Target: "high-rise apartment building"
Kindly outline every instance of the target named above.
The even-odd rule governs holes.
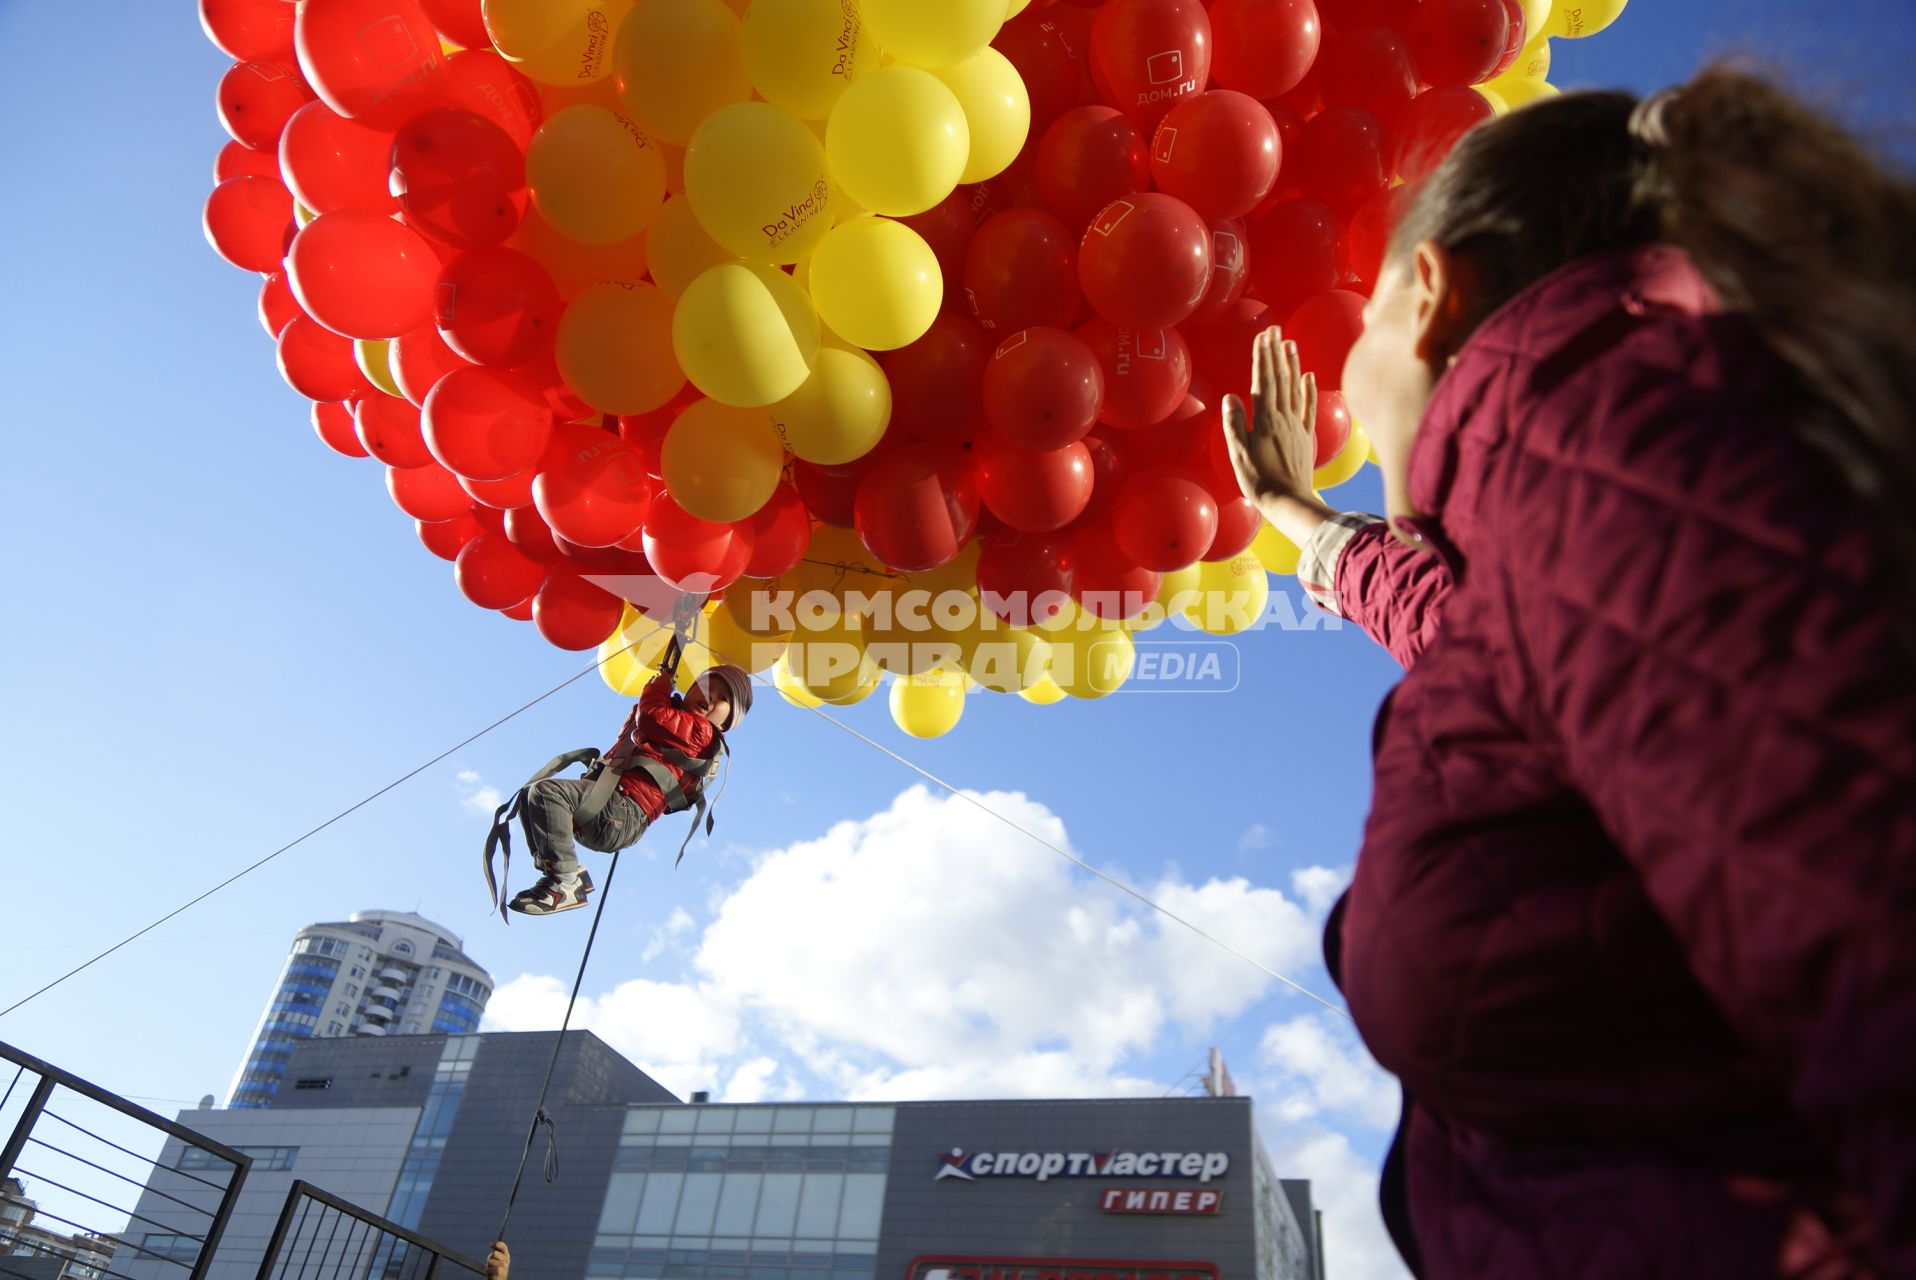
[[[412,913],[369,911],[355,913],[348,921],[313,924],[299,931],[274,994],[253,1037],[251,1049],[232,1083],[228,1107],[266,1107],[276,1097],[293,1046],[304,1040],[333,1037],[468,1033],[476,1030],[493,985],[489,974],[463,952],[461,940],[445,928]]]

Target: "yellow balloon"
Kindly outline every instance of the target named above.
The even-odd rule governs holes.
[[[960,103],[968,125],[969,155],[959,180],[964,184],[979,183],[1003,171],[1023,150],[1030,128],[1030,103],[1027,90],[1016,68],[998,51],[988,47],[961,62],[935,71],[936,77],[950,89]]]
[[[672,351],[673,303],[657,287],[645,282],[617,281],[594,285],[578,296],[563,314],[555,340],[555,355],[565,383],[581,400],[603,413],[639,414],[662,407],[682,390],[687,379]]]
[[[1330,488],[1348,481],[1360,471],[1369,456],[1369,440],[1362,427],[1354,422],[1346,445],[1333,459],[1316,469],[1313,478],[1314,487],[1320,490]]]
[[[613,643],[613,636],[601,642],[598,653],[599,675],[610,690],[625,697],[637,698],[654,672],[644,667]]]
[[[559,234],[534,208],[528,208],[520,226],[507,244],[531,257],[547,270],[562,298],[571,302],[594,285],[614,281],[638,282],[646,275],[648,232],[611,245],[588,245]]]
[[[717,660],[732,663],[754,673],[765,671],[773,667],[785,652],[791,633],[787,632],[771,637],[756,636],[749,632],[728,607],[721,606],[710,617],[710,647]]]
[[[1261,618],[1270,598],[1268,572],[1254,554],[1247,552],[1226,560],[1201,563],[1198,581],[1203,604],[1194,619],[1202,630],[1211,635],[1226,636],[1237,634],[1254,626]]]
[[[880,670],[865,649],[861,621],[855,617],[840,616],[815,629],[802,627],[796,631],[786,653],[794,676],[804,689],[822,701],[843,705],[862,699],[876,683]]]
[[[544,120],[525,152],[527,183],[535,207],[551,226],[564,236],[588,245],[611,246],[643,233],[657,215],[665,196],[664,160],[658,150],[630,118],[601,107],[578,104]]]
[[[935,253],[918,233],[900,222],[876,216],[851,221],[830,229],[810,261],[810,286],[821,320],[844,340],[869,350],[893,350],[918,340],[935,320],[943,300],[943,274]]]
[[[919,67],[946,67],[967,59],[989,44],[1007,17],[1007,0],[875,0],[862,0],[860,8],[880,47],[903,63]]]
[[[394,380],[390,370],[390,360],[389,339],[355,339],[354,344],[355,360],[360,369],[379,390],[396,398],[403,398],[403,394]]]
[[[792,705],[808,709],[823,705],[822,700],[811,694],[799,681],[790,668],[789,652],[780,656],[773,668],[773,685],[785,700]]]
[[[701,225],[718,245],[743,258],[773,264],[794,263],[812,252],[832,226],[832,189],[827,175],[825,150],[804,122],[768,103],[735,103],[713,112],[699,127],[686,151],[686,195]]]
[[[1073,631],[1054,639],[1051,678],[1067,695],[1083,699],[1101,698],[1117,690],[1128,680],[1136,661],[1135,641],[1124,627],[1112,626]]]
[[[781,400],[799,388],[809,376],[821,342],[818,317],[811,302],[784,271],[754,263],[726,263],[711,268],[696,278],[679,299],[672,323],[672,344],[681,368],[702,393],[734,407],[762,407]]]
[[[770,579],[740,578],[722,592],[722,611],[729,616],[733,625],[755,640],[784,642],[789,639],[794,629],[794,612],[799,585],[793,575]]]
[[[1559,95],[1560,91],[1556,86],[1545,80],[1521,80],[1506,82],[1498,90],[1512,110],[1517,110],[1532,102]]]
[[[1508,103],[1498,91],[1488,84],[1470,86],[1491,105],[1495,116],[1502,116],[1508,114],[1510,108]]]
[[[1515,62],[1500,76],[1489,82],[1489,86],[1501,92],[1507,83],[1514,80],[1540,80],[1547,79],[1552,63],[1552,46],[1548,36],[1540,36],[1524,46]]]
[[[655,283],[676,301],[692,281],[710,267],[736,260],[736,256],[714,242],[698,221],[686,196],[674,196],[667,200],[647,234],[645,242],[646,268]]]
[[[1628,0],[1556,0],[1545,26],[1547,35],[1571,38],[1583,38],[1605,30],[1616,21],[1626,7]]]
[[[1067,695],[1048,673],[1043,679],[1031,686],[1019,691],[1018,696],[1022,699],[1035,705],[1052,705],[1064,699]]]
[[[847,87],[830,114],[825,147],[833,176],[848,196],[875,213],[893,217],[910,216],[933,207],[954,189],[965,169],[970,151],[968,124],[957,97],[937,77],[909,66],[883,68]]]
[[[1266,572],[1281,575],[1295,573],[1301,556],[1301,549],[1274,526],[1267,524],[1261,527],[1250,548],[1251,554],[1255,556]]]
[[[1012,17],[1014,17],[1021,12],[1027,7],[1029,0],[1010,0],[1006,16],[1007,20]]]
[[[542,110],[542,118],[548,118],[570,107],[578,105],[594,105],[610,110],[624,112],[624,107],[617,93],[616,78],[608,75],[595,81],[581,83],[570,82],[563,84],[538,84],[536,88]]]
[[[815,526],[804,557],[792,573],[801,594],[801,603],[821,603],[826,595],[837,601],[839,609],[859,615],[869,612],[868,602],[908,585],[907,580],[888,572],[864,546],[852,529],[822,524]]]
[[[305,206],[295,200],[293,209],[296,225],[302,228],[312,221],[317,215]]]
[[[891,418],[892,400],[889,381],[877,361],[860,349],[827,339],[823,341],[809,377],[794,393],[770,407],[770,418],[779,440],[794,456],[817,465],[842,465],[865,455],[881,441]]]
[[[882,678],[882,673],[875,664],[867,662],[865,676],[848,694],[830,701],[833,706],[851,706],[866,700],[878,687]]]
[[[634,0],[482,0],[481,14],[496,50],[532,79],[556,85],[590,83],[610,73],[614,41],[632,9]]]
[[[1525,22],[1524,28],[1526,41],[1535,41],[1544,35],[1546,26],[1550,18],[1553,0],[1520,0]]]
[[[614,57],[619,93],[629,112],[652,135],[674,145],[685,145],[703,120],[724,105],[746,101],[753,93],[740,50],[738,15],[719,0],[644,0],[622,27]]]
[[[661,474],[669,493],[690,515],[719,524],[746,519],[764,506],[778,486],[785,456],[765,410],[732,407],[706,398],[684,408],[667,431],[661,450]]]
[[[913,675],[940,669],[955,670],[965,665],[965,653],[961,639],[938,626],[933,617],[930,594],[921,587],[902,585],[881,598],[870,613],[861,620],[866,651],[881,668],[901,675]]]
[[[806,120],[826,118],[847,84],[878,67],[878,49],[863,25],[857,5],[846,0],[757,0],[743,13],[741,44],[745,66],[755,88],[766,101]]]
[[[964,709],[965,696],[963,677],[957,673],[933,672],[921,675],[899,677],[893,681],[889,696],[891,714],[895,724],[908,735],[922,739],[937,738],[949,732],[958,724]]]
[[[1200,564],[1195,563],[1186,567],[1163,573],[1159,592],[1147,614],[1161,617],[1182,617],[1195,621],[1194,610],[1198,609],[1201,599]],[[1135,631],[1150,628],[1133,625],[1131,629]]]
[[[981,551],[980,543],[975,539],[964,546],[954,558],[930,570],[915,572],[907,576],[912,585],[922,588],[931,593],[934,599],[946,592],[968,593],[975,597],[977,590],[977,566]]]
[[[1051,642],[1046,636],[1026,628],[1002,626],[985,632],[983,640],[973,650],[967,663],[966,671],[976,683],[995,692],[1024,692],[1050,679],[1053,649]]]

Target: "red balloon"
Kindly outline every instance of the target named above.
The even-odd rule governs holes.
[[[294,6],[283,0],[199,0],[199,16],[204,31],[210,41],[228,56],[240,61],[259,60],[289,61],[293,56]]]
[[[1241,554],[1249,548],[1263,524],[1262,517],[1254,502],[1240,495],[1218,504],[1218,529],[1209,547],[1200,558],[1207,561],[1226,560]]]
[[[1344,364],[1350,349],[1364,328],[1362,312],[1366,301],[1363,295],[1347,290],[1330,290],[1315,296],[1299,306],[1285,325],[1285,337],[1297,343],[1300,365],[1306,373],[1315,373],[1319,392],[1341,389]]]
[[[858,488],[865,468],[861,466],[827,468],[801,461],[793,463],[793,478],[796,489],[812,515],[823,523],[843,528],[853,528],[856,522],[855,505]]]
[[[1069,533],[1034,534],[1005,530],[982,537],[976,572],[982,606],[1014,626],[1032,626],[1049,620],[1060,612],[1073,594],[1077,557],[1074,539]]]
[[[1100,519],[1109,511],[1130,472],[1130,461],[1119,442],[1133,433],[1101,425],[1085,436],[1082,442],[1090,454],[1095,479],[1091,501],[1085,512],[1085,519]]]
[[[1092,71],[1103,100],[1124,112],[1147,134],[1178,99],[1204,91],[1209,79],[1212,53],[1211,23],[1200,0],[1108,0],[1099,9],[1092,27],[1090,57]]]
[[[1292,155],[1293,175],[1306,196],[1321,202],[1339,217],[1348,217],[1357,207],[1388,185],[1384,130],[1375,116],[1355,108],[1329,107],[1305,124]]]
[[[623,604],[619,598],[569,571],[554,571],[548,575],[532,598],[532,620],[542,636],[557,648],[574,652],[593,649],[616,629],[623,616]]]
[[[1324,97],[1329,104],[1360,109],[1387,123],[1393,122],[1418,91],[1418,80],[1408,42],[1396,27],[1371,26],[1340,33],[1326,40],[1320,61]]]
[[[247,174],[269,177],[277,181],[282,179],[277,153],[272,151],[258,151],[229,140],[217,153],[214,168],[214,177],[216,185],[230,178]]]
[[[437,522],[415,521],[415,531],[421,543],[433,554],[444,560],[453,561],[457,559],[462,549],[473,540],[486,534],[485,528],[471,512],[452,520]]]
[[[464,249],[501,245],[520,225],[527,203],[524,153],[500,126],[475,112],[449,107],[423,112],[400,129],[392,143],[390,184],[409,224],[447,244]]]
[[[351,401],[371,390],[370,384],[355,360],[352,341],[328,330],[309,317],[302,314],[286,325],[277,339],[277,362],[282,376],[293,389],[310,399],[325,401]]]
[[[461,477],[479,481],[504,481],[533,467],[543,457],[553,433],[554,416],[528,378],[512,371],[470,367],[451,372],[438,382],[427,397],[423,412],[424,442],[435,459]]]
[[[1157,193],[1139,193],[1113,202],[1093,221],[1081,245],[1078,267],[1085,298],[1099,315],[1121,326],[1149,329],[1174,325],[1187,318],[1205,298],[1212,273],[1210,228],[1190,206],[1173,197]]]
[[[1209,547],[1218,530],[1218,507],[1210,492],[1187,475],[1169,466],[1135,472],[1116,498],[1111,515],[1112,530],[1122,553],[1142,568],[1166,573],[1195,563]]]
[[[962,296],[964,263],[979,220],[971,207],[969,189],[960,187],[955,189],[938,204],[923,212],[899,220],[919,234],[933,251],[939,262],[944,282],[944,296],[948,301]]]
[[[392,135],[340,116],[323,102],[313,101],[295,111],[279,140],[279,162],[295,198],[309,210],[320,214],[347,207],[388,215],[398,207],[387,186]]]
[[[423,465],[410,468],[387,467],[386,476],[388,492],[399,509],[416,519],[430,522],[451,520],[470,511],[471,499],[461,488],[452,473],[430,461]]]
[[[1036,155],[1037,178],[1043,205],[1072,229],[1086,227],[1096,214],[1114,200],[1150,189],[1152,174],[1148,142],[1130,118],[1112,107],[1087,104],[1066,111],[1042,133]]]
[[[1102,318],[1094,318],[1075,332],[1098,356],[1104,379],[1105,394],[1100,421],[1121,429],[1136,429],[1161,421],[1176,408],[1188,391],[1192,374],[1191,354],[1181,333],[1175,329],[1123,329]]]
[[[266,275],[262,283],[257,306],[259,321],[270,337],[276,338],[287,323],[303,314],[292,294],[283,272],[275,271]]]
[[[434,103],[443,90],[447,63],[436,32],[416,0],[301,0],[294,25],[299,64],[315,91],[338,113],[375,128],[394,129]]]
[[[1277,321],[1272,308],[1258,299],[1245,297],[1225,308],[1219,315],[1202,325],[1189,329],[1191,357],[1197,372],[1203,376],[1219,398],[1228,393],[1244,397],[1249,395],[1252,343],[1256,335]]]
[[[358,439],[353,412],[346,406],[336,402],[314,402],[311,417],[316,434],[326,447],[345,457],[360,458],[368,456],[367,450]]]
[[[1391,188],[1373,197],[1353,214],[1339,243],[1339,258],[1343,271],[1353,278],[1358,291],[1368,292],[1374,287],[1380,274],[1390,238],[1401,210],[1397,188]]]
[[[290,117],[315,96],[292,65],[275,61],[236,62],[221,78],[216,95],[216,109],[221,123],[232,138],[247,147],[264,151],[274,150]]]
[[[983,503],[1007,528],[1024,532],[1045,533],[1063,528],[1081,515],[1091,499],[1095,478],[1090,452],[1077,441],[1057,449],[1031,450],[990,432],[978,442],[975,470],[977,486]]]
[[[618,433],[633,449],[648,475],[662,479],[662,448],[665,437],[682,412],[705,397],[695,386],[689,383],[663,407],[644,414],[618,416]]]
[[[463,476],[459,477],[461,486],[481,508],[503,513],[521,507],[532,507],[534,503],[533,486],[537,473],[533,467],[500,481],[478,481]]]
[[[296,234],[286,258],[289,283],[305,313],[331,330],[351,338],[376,339],[396,337],[421,324],[431,314],[438,261],[430,247],[415,231],[388,217],[360,209],[339,209],[317,216]]]
[[[561,562],[572,565],[579,571],[602,575],[657,577],[639,547],[643,541],[641,535],[636,534],[619,544],[604,548],[590,548],[571,543],[555,535],[553,541]]]
[[[352,406],[357,438],[370,456],[389,466],[404,469],[421,466],[435,460],[422,435],[419,409],[404,400],[373,390],[359,398]]]
[[[629,446],[616,434],[595,426],[557,423],[533,488],[539,514],[557,535],[585,547],[606,547],[622,541],[645,525],[656,487]]]
[[[1503,0],[1421,0],[1407,32],[1418,73],[1423,83],[1435,86],[1465,86],[1482,82],[1491,76],[1505,53],[1511,21]]]
[[[1301,83],[1319,53],[1321,31],[1316,4],[1311,0],[1213,0],[1209,12],[1215,49],[1211,77],[1216,84],[1263,99],[1285,95]]]
[[[1402,113],[1397,125],[1393,171],[1408,184],[1417,184],[1438,166],[1467,131],[1495,117],[1494,109],[1482,94],[1467,86],[1432,87],[1419,94]]]
[[[1250,226],[1250,270],[1253,286],[1278,317],[1286,316],[1302,299],[1334,286],[1339,279],[1338,222],[1329,209],[1314,201],[1298,199],[1279,203]],[[1237,380],[1234,375],[1229,384],[1234,387]]]
[[[891,385],[893,402],[893,427],[924,441],[959,444],[974,437],[985,426],[981,386],[993,348],[992,339],[971,319],[948,312],[937,317],[923,336],[905,347],[879,353],[880,363]]]
[[[440,271],[434,295],[437,325],[443,338],[455,353],[477,364],[509,367],[527,364],[549,354],[565,305],[545,268],[519,250],[501,247],[470,250],[457,256]]]
[[[490,46],[491,38],[483,21],[481,0],[421,0],[421,6],[436,30],[448,41],[467,49],[482,49]]]
[[[1001,344],[985,370],[983,391],[986,413],[994,429],[1008,442],[1026,450],[1054,450],[1078,441],[1095,425],[1104,397],[1103,373],[1096,354],[1080,338],[1059,328],[1039,327],[1016,332]]]
[[[1250,283],[1248,231],[1244,223],[1236,219],[1214,219],[1209,222],[1211,237],[1213,268],[1212,278],[1204,297],[1186,323],[1200,323],[1217,315],[1243,295]]]
[[[1182,100],[1160,121],[1152,145],[1152,174],[1158,189],[1185,202],[1205,218],[1232,218],[1251,212],[1268,195],[1279,171],[1281,155],[1279,129],[1267,109],[1253,97],[1229,90],[1211,90]]]
[[[547,578],[547,568],[524,554],[504,535],[481,532],[477,537],[470,539],[456,555],[455,580],[460,591],[473,603],[483,608],[498,609],[508,608],[530,598]]]
[[[711,594],[722,590],[741,576],[752,555],[749,540],[739,525],[708,522],[689,514],[664,492],[654,501],[644,527],[642,542],[645,558],[659,577],[675,589],[695,594]]]
[[[976,530],[981,501],[964,450],[913,442],[885,452],[870,464],[860,481],[855,502],[855,528],[863,545],[885,565],[902,573],[930,570],[955,558]]]
[[[775,577],[792,569],[802,560],[811,536],[810,514],[797,490],[790,483],[781,483],[767,503],[746,522],[750,525],[752,552],[744,571],[746,576],[765,578]]]
[[[1030,103],[1030,137],[1040,137],[1049,124],[1077,103],[1084,66],[1062,29],[1038,11],[1041,6],[1031,6],[1004,24],[992,43],[995,49],[1013,64],[1025,86]]]
[[[422,408],[431,390],[444,377],[455,370],[473,367],[444,343],[435,325],[429,322],[393,339],[389,351],[389,367],[395,383],[410,402]]]
[[[968,250],[965,268],[965,287],[973,315],[985,329],[1005,334],[1036,325],[1067,327],[1076,319],[1080,301],[1076,238],[1055,216],[1037,209],[1019,207],[991,217],[978,230]]]
[[[1529,38],[1527,20],[1521,0],[1503,0],[1508,22],[1508,33],[1504,52],[1486,79],[1494,79],[1502,75],[1516,62]]]
[[[534,614],[534,597],[527,600],[516,606],[498,611],[501,615],[514,620],[525,622],[533,621]]]
[[[1162,583],[1162,573],[1144,568],[1129,559],[1119,547],[1108,521],[1081,522],[1075,529],[1077,560],[1073,594],[1083,611],[1109,621],[1139,616],[1157,599]]]
[[[1216,396],[1202,379],[1194,378],[1192,388],[1173,412],[1159,423],[1122,433],[1116,442],[1128,466],[1142,470],[1176,467],[1204,483],[1203,473],[1208,464],[1208,445],[1212,434],[1221,435]],[[1235,485],[1224,496],[1235,496]]]
[[[521,553],[542,564],[551,565],[565,559],[557,545],[550,528],[539,515],[535,506],[529,505],[506,509],[503,528],[505,535]]]
[[[275,178],[250,174],[233,177],[219,183],[209,196],[203,212],[203,230],[209,244],[228,262],[245,270],[267,273],[278,270],[292,226],[292,198],[285,185]]]
[[[1341,453],[1349,440],[1352,426],[1346,402],[1339,390],[1320,390],[1317,414],[1314,425],[1316,448],[1314,467],[1322,467]]]
[[[522,151],[528,145],[544,117],[543,107],[535,85],[491,48],[470,47],[450,55],[445,88],[445,104],[471,110],[497,123]]]
[[[1403,29],[1408,27],[1420,0],[1318,0],[1320,12],[1327,24],[1338,30],[1353,30],[1366,26],[1380,25]]]

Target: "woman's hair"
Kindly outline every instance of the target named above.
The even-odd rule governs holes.
[[[1471,131],[1419,189],[1394,231],[1387,260],[1398,261],[1423,240],[1469,254],[1487,289],[1480,317],[1562,265],[1594,253],[1662,240],[1683,248],[1730,309],[1748,315],[1787,373],[1783,393],[1800,402],[1804,437],[1825,454],[1874,512],[1896,564],[1916,581],[1916,188],[1830,119],[1753,74],[1714,67],[1679,89],[1642,102],[1615,92],[1575,93],[1540,101]]]

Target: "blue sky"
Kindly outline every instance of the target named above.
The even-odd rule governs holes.
[[[576,672],[586,658],[554,651],[528,627],[472,608],[387,498],[377,467],[332,456],[317,443],[253,313],[258,281],[216,259],[198,230],[221,132],[211,104],[223,62],[183,5],[118,2],[87,16],[85,70],[70,55],[81,26],[70,5],[17,0],[0,5],[8,200],[0,242],[0,371],[4,371],[11,623],[0,636],[8,864],[16,877],[0,952],[1,1007]],[[1214,1042],[1261,1103],[1278,1166],[1319,1178],[1333,1203],[1332,1275],[1395,1275],[1364,1215],[1389,1092],[1333,1018],[1008,831],[918,786],[915,775],[810,715],[769,701],[744,732],[716,838],[673,871],[674,824],[624,866],[587,988],[594,1026],[679,1085],[750,1095],[1174,1088]],[[949,738],[916,744],[894,731],[881,697],[844,713],[851,723],[1118,876],[1176,903],[1221,936],[1326,995],[1312,899],[1353,856],[1368,800],[1370,717],[1396,670],[1354,630],[1245,636],[1243,684],[1231,695],[1125,696],[1048,708],[978,696]],[[499,1025],[556,1025],[551,986],[570,978],[586,928],[582,915],[506,928],[488,916],[479,869],[482,787],[508,788],[557,749],[610,741],[623,704],[589,677],[1,1023],[0,1037],[127,1094],[172,1101],[224,1093],[296,928],[370,907],[416,910],[456,930],[504,985]],[[1556,83],[1650,88],[1684,77],[1709,53],[1755,49],[1853,117],[1877,125],[1911,120],[1904,77],[1916,20],[1895,0],[1804,10],[1796,0],[1638,0],[1609,33],[1556,47]],[[1334,494],[1350,507],[1376,504],[1371,473]]]

